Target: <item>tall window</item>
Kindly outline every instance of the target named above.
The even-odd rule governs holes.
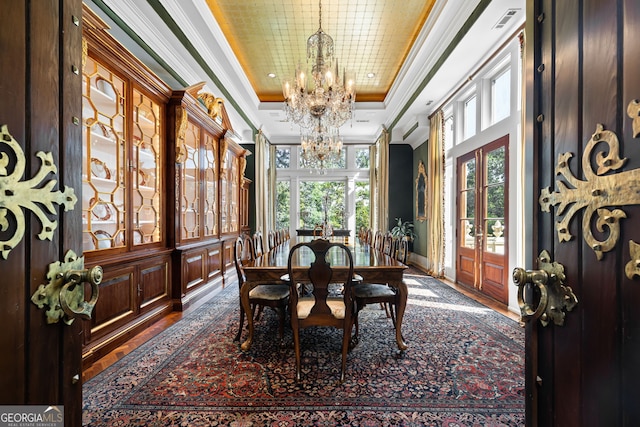
[[[330,156],[324,163],[324,169],[346,169],[346,151],[347,150],[343,149],[340,156],[336,159],[335,156]],[[304,160],[302,156],[302,151],[303,150],[299,149],[299,169],[308,169],[310,168],[315,169],[317,165],[308,165]]]
[[[445,118],[444,123],[444,146],[445,150],[451,149],[454,144],[454,121],[453,114],[452,114]]]
[[[291,194],[289,181],[279,180],[276,184],[276,229],[289,229],[290,223],[290,194]]]
[[[293,234],[297,228],[311,229],[317,224],[324,222],[325,198],[328,200],[327,219],[334,229],[349,229],[353,237],[361,226],[369,227],[370,208],[369,195],[369,167],[372,161],[369,157],[370,146],[365,144],[343,146],[341,157],[337,161],[326,163],[323,173],[303,167],[300,157],[300,147],[292,145],[280,145],[274,150],[276,169],[276,185],[273,199],[276,204],[276,221],[279,228],[288,228]]]
[[[477,100],[476,95],[474,95],[468,99],[464,103],[464,140],[474,136],[476,133],[476,122]]]
[[[363,227],[366,228],[370,228],[370,189],[368,181],[357,181],[355,185],[355,203],[356,225],[356,232]]]
[[[291,151],[289,147],[278,147],[275,151],[275,163],[277,169],[286,169],[290,168],[290,161]]]
[[[356,168],[361,169],[369,169],[369,155],[370,151],[369,148],[360,148],[356,150],[356,155],[355,159],[356,163]]]
[[[344,181],[302,181],[300,184],[300,228],[312,228],[317,224],[321,224],[326,220],[335,228],[345,228],[346,219],[345,216],[345,192],[346,188]]]
[[[511,95],[510,90],[510,69],[506,69],[495,77],[491,79],[491,104],[492,124],[497,122],[509,116],[510,114],[510,99]]]

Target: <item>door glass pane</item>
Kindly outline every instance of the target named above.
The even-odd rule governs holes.
[[[485,159],[485,182],[486,180],[484,207],[484,228],[486,237],[484,250],[492,253],[505,254],[504,241],[506,232],[505,213],[505,206],[506,150],[503,146],[486,154]]]
[[[475,248],[474,238],[475,234],[474,224],[475,214],[475,190],[466,190],[461,192],[460,191],[461,225],[461,245],[470,248]]]
[[[505,147],[503,146],[486,154],[486,158],[485,181],[487,185],[502,183],[505,181]]]
[[[471,249],[475,248],[475,222],[476,200],[476,160],[473,158],[461,164],[461,189],[459,195],[460,206],[459,215],[461,220],[460,227],[460,245]]]
[[[461,228],[460,226],[461,234],[461,238],[460,245],[467,248],[474,249],[475,247],[475,234],[474,219],[462,219],[461,222]]]
[[[463,175],[465,178],[464,185],[464,189],[475,189],[476,185],[476,163],[474,159],[468,161],[463,164]]]
[[[125,174],[126,157],[125,140],[126,131],[125,126],[126,87],[125,82],[100,63],[89,57],[83,69],[83,94],[82,101],[83,137],[82,194],[83,251],[99,250],[125,246]]]
[[[135,89],[133,95],[133,165],[132,178],[131,183],[133,191],[133,244],[137,245],[161,241],[162,226],[160,213],[162,201],[160,189],[160,178],[162,174],[160,155],[160,134],[162,113],[159,105]]]

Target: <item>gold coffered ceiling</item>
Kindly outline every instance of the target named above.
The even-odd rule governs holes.
[[[335,55],[339,62],[340,70],[345,68],[356,75],[357,101],[383,101],[427,18],[435,0],[323,0],[322,5],[322,29],[334,39]],[[317,0],[206,0],[209,6],[252,85],[261,102],[282,101],[281,82],[285,79],[292,79],[296,66],[300,62],[306,66],[306,39],[318,30],[319,7]],[[368,78],[367,73],[375,73],[374,78]],[[277,77],[269,78],[268,73],[274,73]]]

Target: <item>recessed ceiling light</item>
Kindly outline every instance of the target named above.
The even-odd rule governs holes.
[[[270,73],[269,72],[268,77],[273,78],[277,77],[276,76],[276,74],[274,73]]]
[[[367,77],[370,78],[371,78],[375,77],[375,73],[371,72],[369,72],[368,74],[367,72]]]

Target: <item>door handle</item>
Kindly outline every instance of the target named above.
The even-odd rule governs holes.
[[[556,262],[551,262],[550,257],[547,251],[543,251],[538,258],[538,270],[527,270],[520,268],[515,268],[512,275],[513,281],[518,288],[518,302],[521,312],[521,321],[530,322],[539,319],[543,326],[547,326],[551,321],[558,326],[563,326],[565,317],[565,311],[570,311],[579,303],[570,286],[564,286],[565,277],[563,265]],[[530,300],[526,301],[528,296]]]
[[[65,283],[60,290],[59,298],[61,307],[69,319],[78,317],[87,320],[91,320],[91,314],[99,296],[99,289],[98,285],[102,282],[103,270],[101,266],[95,266],[90,269],[76,270],[69,271],[64,274],[64,279]],[[88,302],[85,299],[83,283],[87,282],[91,285],[91,296]]]
[[[103,273],[102,267],[96,266],[90,269],[84,269],[84,257],[77,257],[73,251],[68,251],[63,262],[50,263],[47,275],[49,282],[45,287],[42,283],[32,296],[31,300],[38,308],[46,310],[47,324],[58,323],[61,319],[69,326],[76,318],[91,319],[91,314],[99,296],[99,285],[102,281]],[[91,284],[91,294],[89,300],[85,300],[84,282]]]

